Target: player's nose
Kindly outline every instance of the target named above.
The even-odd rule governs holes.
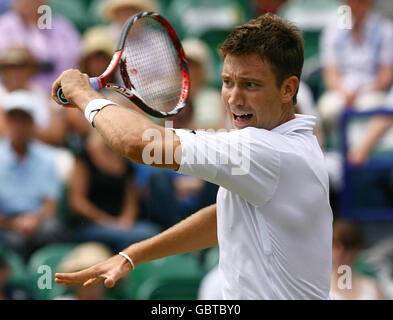
[[[243,93],[240,87],[236,85],[235,84],[228,92],[227,99],[227,103],[230,105],[239,106],[243,106],[245,101]]]

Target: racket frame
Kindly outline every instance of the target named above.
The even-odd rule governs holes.
[[[168,21],[159,14],[155,12],[147,11],[142,11],[130,17],[123,26],[116,50],[110,63],[107,68],[101,76],[95,78],[98,84],[100,90],[104,88],[116,91],[129,99],[145,112],[157,118],[165,118],[175,115],[181,111],[187,104],[189,96],[190,84],[189,72],[187,59],[180,41],[175,31]],[[126,61],[122,56],[124,48],[130,28],[141,18],[146,18],[153,19],[164,27],[177,52],[180,63],[181,75],[181,93],[180,98],[175,108],[168,112],[160,111],[148,106],[146,102],[139,96],[132,83],[132,79],[129,78],[126,66]],[[119,66],[121,76],[124,83],[125,87],[114,83],[107,83],[106,80],[116,69]]]

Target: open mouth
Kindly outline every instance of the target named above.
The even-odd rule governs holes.
[[[250,125],[252,121],[253,117],[253,114],[245,113],[244,114],[238,113],[232,113],[234,121],[234,126],[239,129],[242,128],[244,128]]]
[[[247,120],[251,119],[252,115],[253,114],[237,114],[233,113],[233,116],[235,120]]]
[[[253,117],[253,114],[245,113],[232,113],[234,121],[234,126],[239,129],[244,128],[250,125]]]

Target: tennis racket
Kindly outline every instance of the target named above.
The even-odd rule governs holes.
[[[110,63],[104,73],[98,77],[90,78],[90,82],[93,88],[98,91],[104,88],[116,91],[129,99],[145,112],[155,117],[163,118],[175,115],[183,109],[187,102],[189,93],[190,84],[187,61],[184,51],[175,31],[168,21],[157,13],[145,11],[131,16],[123,26],[116,50]],[[115,70],[119,66],[123,84],[107,83],[108,78]],[[57,98],[64,104],[68,104],[60,86],[57,92]]]

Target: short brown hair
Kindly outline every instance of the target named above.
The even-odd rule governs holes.
[[[274,14],[268,13],[261,16],[235,28],[228,36],[224,42],[220,47],[220,52],[224,58],[228,54],[239,56],[240,55],[257,54],[263,59],[267,59],[273,67],[273,73],[275,74],[277,87],[280,87],[285,79],[290,76],[295,76],[300,80],[304,59],[304,41],[300,29]],[[297,91],[293,98],[294,105],[296,102]]]

